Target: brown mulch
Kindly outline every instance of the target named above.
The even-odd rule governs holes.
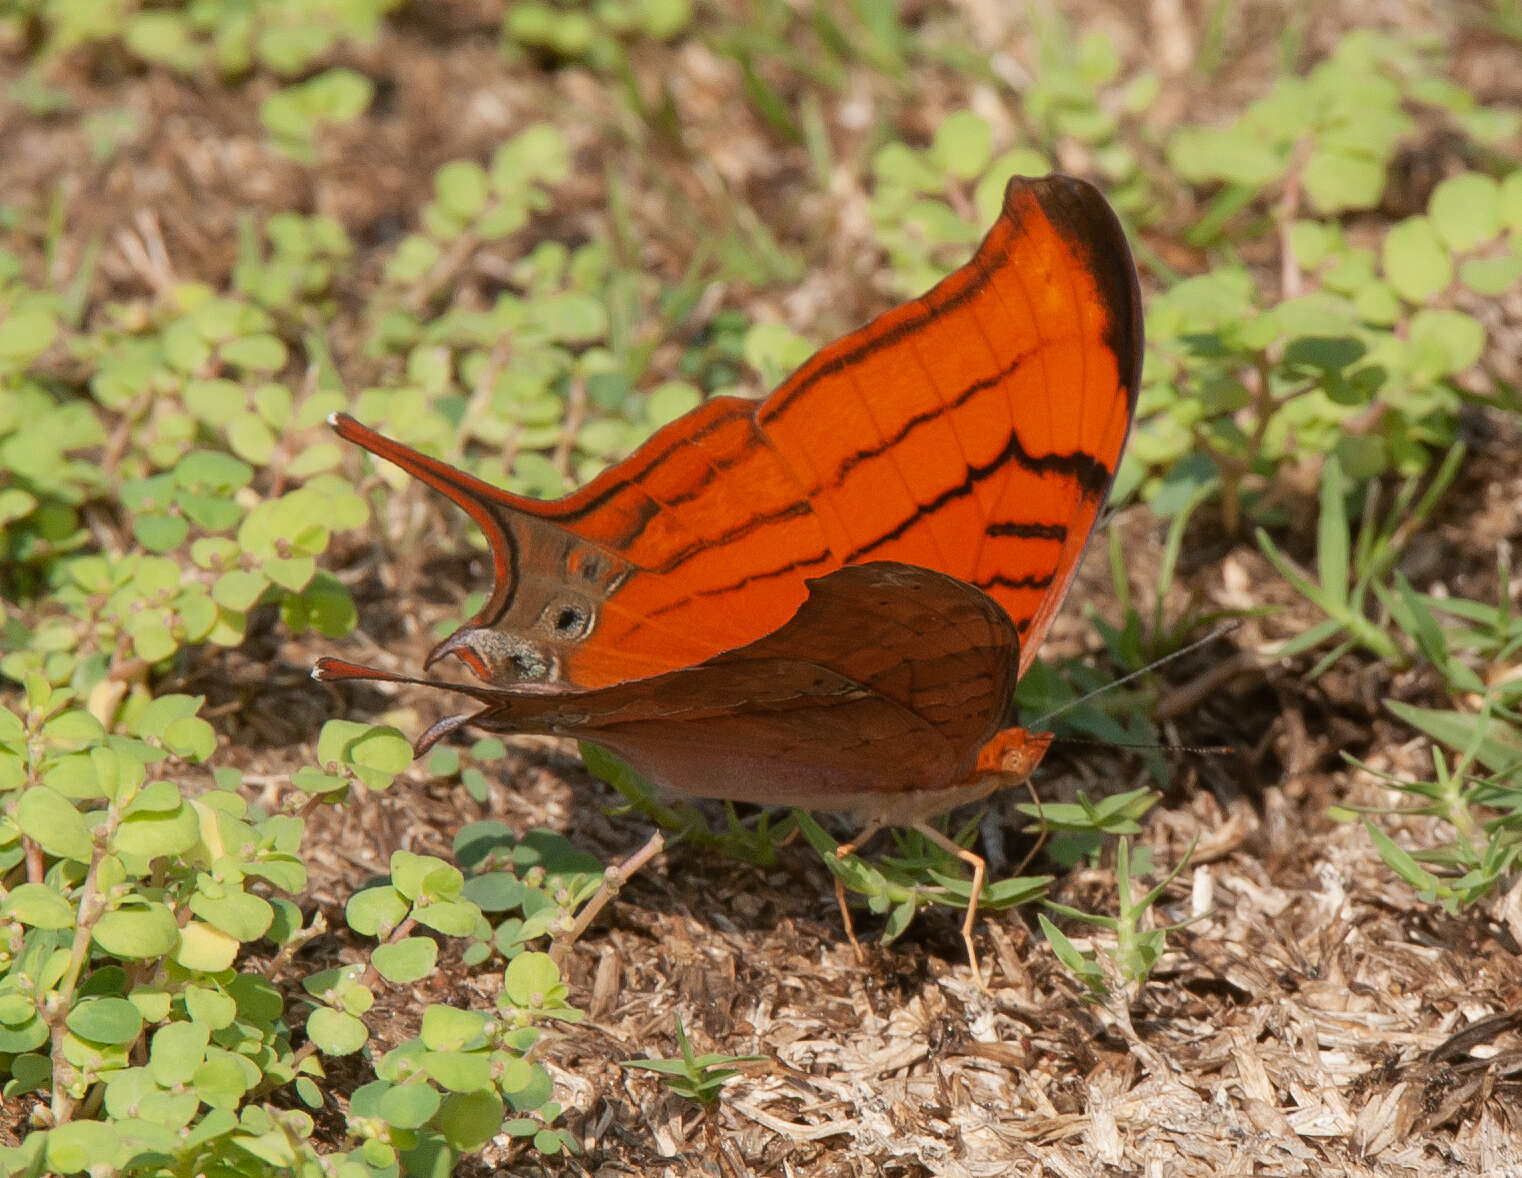
[[[497,1142],[460,1172],[768,1175],[1375,1175],[1522,1174],[1521,887],[1464,913],[1446,914],[1392,877],[1359,824],[1332,821],[1329,805],[1389,807],[1400,799],[1339,754],[1415,778],[1431,774],[1428,750],[1380,711],[1379,699],[1419,690],[1381,668],[1350,663],[1309,684],[1306,662],[1275,665],[1256,653],[1313,621],[1251,546],[1230,543],[1205,523],[1166,610],[1283,608],[1169,670],[1160,711],[1170,741],[1236,746],[1235,757],[1173,756],[1176,782],[1140,837],[1162,875],[1195,843],[1193,858],[1155,913],[1178,928],[1150,981],[1104,1004],[1087,1000],[1021,911],[985,914],[978,933],[990,994],[973,986],[950,912],[926,913],[897,944],[855,957],[840,927],[828,873],[805,848],[784,848],[776,865],[757,869],[678,847],[634,879],[569,957],[574,1000],[590,1018],[559,1036],[546,1054],[583,1155],[548,1163]],[[39,214],[57,194],[67,214],[54,272],[70,276],[95,240],[103,244],[91,300],[152,299],[174,278],[223,284],[236,257],[238,217],[290,208],[338,216],[362,249],[355,283],[374,279],[381,254],[414,223],[439,163],[486,156],[505,136],[538,119],[561,125],[576,149],[576,177],[529,235],[575,241],[607,227],[607,177],[623,181],[648,272],[677,282],[703,237],[730,229],[742,198],[806,271],[794,289],[716,288],[711,301],[828,337],[886,306],[860,186],[877,116],[921,143],[945,113],[968,105],[995,118],[1010,99],[930,61],[916,63],[912,94],[856,66],[823,111],[840,173],[821,196],[801,147],[780,143],[744,100],[736,64],[696,37],[638,58],[638,79],[669,78],[682,131],[677,141],[630,142],[617,96],[588,71],[505,61],[495,41],[502,4],[416,0],[374,46],[344,50],[343,60],[377,80],[382,100],[364,118],[324,136],[317,165],[297,165],[270,151],[255,114],[268,79],[224,85],[122,68],[117,56],[73,52],[49,74],[75,108],[49,117],[0,106],[0,203]],[[1279,35],[1292,8],[1308,60],[1360,20],[1440,36],[1455,46],[1457,76],[1481,92],[1521,76],[1522,53],[1453,6],[1361,3],[1342,13],[1267,0],[1225,7],[1229,66],[1206,84],[1185,68],[1212,4],[1083,2],[1066,7],[1073,27],[1110,32],[1130,69],[1145,59],[1165,76],[1155,124],[1222,117],[1260,93],[1281,68]],[[608,860],[636,849],[648,831],[604,810],[611,797],[557,741],[516,742],[484,807],[415,770],[391,790],[309,818],[312,897],[341,929],[343,900],[399,847],[444,854],[462,823],[490,815],[519,830],[549,825]],[[371,692],[342,697],[305,677],[321,644],[293,639],[270,618],[244,647],[188,664],[173,687],[206,694],[227,762],[276,806],[327,717],[417,707],[397,720],[412,732],[433,718],[429,702]],[[1522,543],[1515,423],[1493,420],[1444,506],[1413,578],[1482,596],[1498,542]],[[355,587],[363,633],[415,664],[431,626],[483,572],[469,554],[386,571],[353,542],[329,562]],[[768,1056],[729,1085],[713,1119],[618,1060],[674,1054],[677,1014],[699,1049]],[[905,6],[917,28],[953,27],[980,49],[1033,63],[1038,39],[1005,0]],[[413,1034],[423,1002],[489,1007],[498,980],[452,966],[412,990],[382,993],[372,1019],[382,1048]],[[1073,748],[1050,757],[1036,783],[1046,798],[1109,794],[1151,781],[1123,752]],[[1093,649],[1082,605],[1115,614],[1102,543],[1096,546],[1045,653],[1052,658]],[[1138,606],[1155,579],[1163,531],[1148,514],[1120,516]],[[1060,875],[1054,898],[1090,910],[1114,910],[1114,874],[1109,862]],[[90,153],[87,116],[125,108],[137,116],[120,149],[102,161]],[[357,958],[364,948],[336,934],[312,944],[300,969]],[[1438,834],[1424,818],[1384,820],[1407,846],[1429,845]],[[20,76],[28,46],[0,44],[0,82]],[[489,265],[457,276],[462,299],[496,271]],[[701,9],[705,30],[744,8],[728,2]],[[700,226],[665,214],[675,193],[704,219]],[[368,1079],[359,1065],[333,1078],[339,1092]],[[355,358],[344,374],[359,388],[369,375]]]

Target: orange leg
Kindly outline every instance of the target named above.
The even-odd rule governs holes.
[[[837,901],[845,931],[859,964],[866,964],[866,955],[854,932],[854,924],[849,911],[844,884],[839,876],[834,876],[834,885]],[[834,852],[837,859],[843,859],[854,854],[859,847],[863,845],[878,833],[883,824],[875,822],[870,824],[856,839],[838,846]]]
[[[972,937],[972,932],[978,908],[978,902],[986,875],[986,863],[980,856],[962,847],[927,823],[917,823],[912,827],[934,844],[972,867],[973,873],[971,892],[962,929],[962,933],[968,957],[977,985],[987,993],[988,988],[982,977],[980,965]]]

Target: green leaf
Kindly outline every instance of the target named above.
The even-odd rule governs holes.
[[[239,612],[245,612],[255,605],[268,587],[270,582],[264,574],[238,569],[234,569],[222,574],[213,585],[212,598],[219,606]]]
[[[1457,375],[1477,363],[1483,354],[1486,341],[1485,329],[1473,316],[1452,308],[1420,308],[1410,318],[1408,342],[1417,361],[1417,371],[1438,376]]]
[[[306,1026],[308,1036],[323,1053],[330,1055],[348,1055],[360,1050],[368,1040],[368,1030],[359,1018],[344,1012],[321,1006],[312,1012],[308,1019]]]
[[[23,793],[17,805],[16,822],[22,833],[37,843],[46,853],[62,858],[89,862],[93,847],[90,831],[81,814],[66,798],[47,786],[35,786]]]
[[[501,1099],[491,1089],[478,1089],[453,1093],[444,1099],[436,1123],[439,1130],[452,1147],[464,1153],[471,1153],[483,1147],[497,1132],[503,1121],[504,1108]]]
[[[402,922],[411,906],[390,884],[362,890],[352,895],[346,905],[346,921],[353,930],[363,935],[374,937],[388,935],[390,930]]]
[[[702,396],[698,389],[684,381],[668,381],[657,387],[650,395],[646,405],[646,419],[654,426],[664,425],[681,417],[701,403]]]
[[[483,1044],[487,1016],[478,1011],[458,1009],[438,1004],[431,1004],[425,1008],[419,1034],[425,1046],[434,1051],[455,1051]]]
[[[469,936],[483,928],[484,920],[479,909],[467,901],[446,901],[418,905],[413,913],[418,923],[450,936]]]
[[[552,995],[562,983],[559,968],[548,954],[536,952],[525,952],[514,958],[508,965],[504,975],[504,995],[520,1008],[531,1009],[544,1005],[546,997]]]
[[[94,1170],[114,1157],[120,1147],[121,1138],[116,1126],[97,1120],[75,1120],[47,1130],[44,1151],[48,1169],[62,1175]]]
[[[229,454],[213,450],[195,450],[184,456],[174,468],[174,479],[179,486],[188,490],[216,491],[224,494],[248,485],[253,479],[253,468]]]
[[[1460,281],[1470,290],[1481,295],[1496,296],[1507,292],[1522,276],[1522,256],[1509,252],[1490,257],[1470,258],[1461,263],[1459,270]]]
[[[94,941],[107,953],[125,960],[148,960],[164,956],[174,949],[180,938],[180,929],[173,915],[164,904],[150,901],[129,906],[125,905],[102,915],[93,930]]]
[[[65,1023],[69,1030],[83,1039],[106,1044],[127,1044],[136,1040],[143,1026],[143,1019],[136,1006],[126,999],[113,997],[79,1001],[66,1017]]]
[[[317,570],[303,590],[297,595],[288,596],[282,603],[282,615],[288,627],[296,634],[304,633],[308,629],[313,629],[326,638],[342,638],[352,630],[357,620],[356,608],[347,588],[334,576],[325,570]]]
[[[1385,706],[1400,719],[1436,740],[1458,751],[1475,750],[1476,760],[1493,772],[1513,771],[1522,761],[1522,733],[1497,718],[1470,713],[1417,707],[1394,699],[1385,699]]]
[[[210,974],[230,969],[235,961],[240,945],[238,941],[224,932],[200,920],[190,920],[181,930],[179,943],[174,951],[173,960],[184,969],[194,972]]]
[[[181,805],[171,812],[146,811],[127,815],[112,836],[110,847],[114,853],[136,855],[148,860],[165,857],[177,859],[197,843],[200,833],[198,817],[190,806]]]
[[[256,372],[274,372],[284,367],[287,359],[287,350],[281,340],[271,334],[254,334],[225,343],[220,350],[221,359],[236,368]]]
[[[438,1091],[425,1083],[414,1082],[391,1086],[379,1101],[379,1115],[389,1126],[406,1129],[417,1128],[427,1123],[439,1109],[442,1097]]]
[[[203,886],[216,888],[218,895],[199,890],[192,895],[189,901],[190,910],[209,924],[240,942],[249,942],[259,939],[268,930],[274,915],[271,905],[261,897],[247,893],[233,885],[218,885],[207,879]]]
[[[467,222],[479,215],[484,208],[489,194],[488,178],[484,169],[474,161],[456,160],[445,164],[435,173],[434,184],[437,199],[446,212],[459,221]]]
[[[991,158],[993,137],[992,130],[986,121],[970,110],[960,110],[949,115],[936,130],[929,152],[929,159],[946,174],[962,181],[972,180],[983,172]]]
[[[438,945],[429,937],[409,937],[394,943],[380,945],[372,952],[372,961],[376,969],[386,980],[395,984],[410,984],[430,975],[437,961]]]
[[[1491,177],[1472,172],[1466,172],[1442,181],[1433,192],[1427,211],[1437,232],[1450,248],[1456,251],[1469,251],[1495,238],[1501,232],[1501,193],[1499,184]]]
[[[251,412],[244,412],[235,416],[227,426],[228,443],[236,454],[256,466],[266,466],[274,454],[276,439],[272,431],[262,418]]]
[[[200,1100],[214,1108],[236,1109],[241,1102],[245,1093],[261,1079],[259,1070],[253,1062],[231,1052],[212,1047],[207,1050],[207,1057],[193,1073],[191,1082]]]
[[[142,546],[155,553],[165,553],[178,548],[188,537],[189,525],[182,516],[163,514],[137,515],[133,521],[133,535]]]
[[[1302,173],[1302,184],[1313,205],[1322,213],[1333,214],[1352,209],[1368,209],[1377,205],[1384,188],[1386,175],[1384,162],[1359,149],[1327,145],[1313,150]]]
[[[0,915],[33,927],[48,929],[68,929],[74,927],[75,913],[69,901],[48,885],[37,883],[22,883],[12,888],[0,909]]]
[[[1423,304],[1445,289],[1453,278],[1453,260],[1430,220],[1424,217],[1412,217],[1394,226],[1386,236],[1383,248],[1383,264],[1388,281],[1401,297],[1412,304]]]
[[[485,1053],[458,1051],[429,1051],[422,1057],[422,1065],[429,1077],[442,1087],[451,1092],[467,1092],[490,1087],[492,1080],[492,1062]],[[514,1065],[514,1061],[504,1067],[504,1077]]]
[[[187,1013],[193,1021],[214,1031],[224,1029],[232,1025],[238,1015],[237,1001],[231,996],[206,987],[192,984],[187,986],[183,994]]]
[[[465,882],[461,897],[474,903],[484,912],[495,913],[506,912],[520,907],[524,902],[525,885],[515,874],[503,871],[491,871],[472,877]]]

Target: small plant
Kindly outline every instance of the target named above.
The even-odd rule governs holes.
[[[681,1056],[673,1059],[644,1059],[620,1061],[621,1067],[651,1071],[665,1077],[667,1085],[674,1093],[698,1104],[706,1111],[714,1110],[723,1087],[728,1081],[742,1072],[733,1065],[767,1060],[765,1055],[731,1055],[716,1053],[696,1054],[687,1038],[680,1016],[676,1020],[676,1034]]]
[[[1365,517],[1355,545],[1351,538],[1345,505],[1348,489],[1340,461],[1334,455],[1327,459],[1323,473],[1317,542],[1318,579],[1314,579],[1294,567],[1262,529],[1257,537],[1266,557],[1291,585],[1327,615],[1326,620],[1280,645],[1276,653],[1282,657],[1311,650],[1336,637],[1337,643],[1309,672],[1312,680],[1354,646],[1361,646],[1395,667],[1409,663],[1413,652],[1391,634],[1392,627],[1399,634],[1401,621],[1417,639],[1415,647],[1430,650],[1438,665],[1459,668],[1448,660],[1443,647],[1422,624],[1415,599],[1398,577],[1396,590],[1387,589],[1379,582],[1393,567],[1409,537],[1429,515],[1456,473],[1463,449],[1454,448],[1419,499],[1417,479],[1406,480],[1384,520],[1375,517],[1376,498],[1371,487],[1365,499]],[[1374,598],[1384,604],[1395,627],[1375,622],[1367,616]]]
[[[255,6],[235,0],[192,0],[146,7],[111,4],[75,4],[46,0],[34,6],[44,37],[37,59],[43,66],[79,46],[119,45],[142,61],[189,75],[206,74],[236,77],[258,66],[288,78],[301,74],[344,41],[372,42],[384,17],[400,0],[263,0]]]
[[[1119,913],[1115,917],[1086,913],[1049,900],[1044,903],[1051,910],[1069,918],[1108,930],[1115,943],[1096,952],[1083,952],[1044,915],[1039,915],[1040,925],[1057,958],[1081,982],[1092,1000],[1108,999],[1116,989],[1129,993],[1144,984],[1165,950],[1167,935],[1190,922],[1152,928],[1149,914],[1161,895],[1187,864],[1192,847],[1168,875],[1138,900],[1133,893],[1129,837],[1120,839],[1117,850],[1116,879]]]
[[[1451,767],[1441,749],[1433,749],[1434,780],[1414,781],[1378,772],[1375,777],[1418,803],[1412,807],[1371,812],[1398,815],[1421,815],[1439,819],[1451,833],[1440,845],[1413,852],[1405,849],[1367,817],[1363,825],[1384,861],[1428,903],[1437,903],[1453,913],[1493,894],[1513,877],[1522,855],[1522,792],[1518,789],[1517,770],[1522,763],[1522,743],[1516,728],[1495,721],[1487,728],[1484,717],[1453,715],[1455,721],[1474,721],[1468,749]],[[1510,756],[1504,769],[1486,776],[1473,776],[1469,767],[1482,756]],[[1334,815],[1357,813],[1351,807],[1337,807]],[[1349,757],[1350,762],[1372,773],[1367,766]],[[1422,717],[1408,716],[1415,723]]]
[[[335,68],[323,72],[305,81],[286,86],[267,97],[259,108],[260,119],[276,146],[286,154],[305,162],[316,162],[316,137],[325,124],[349,122],[358,117],[369,105],[373,97],[373,84],[364,75],[349,69]]]
[[[190,1173],[225,1167],[256,1175],[319,1163],[311,1115],[273,1099],[284,1088],[311,1109],[323,1106],[324,1059],[358,1053],[371,1041],[365,1020],[378,986],[415,984],[437,969],[440,936],[483,942],[492,932],[461,871],[437,858],[397,851],[387,884],[355,893],[345,915],[355,932],[380,939],[368,961],[324,970],[303,979],[310,1005],[301,1034],[272,978],[289,969],[294,953],[325,931],[321,918],[308,925],[290,898],[305,889],[301,818],[251,809],[236,770],[216,769],[212,789],[193,793],[174,780],[211,756],[216,742],[193,697],[170,695],[128,704],[128,732],[109,733],[73,696],[34,673],[27,676],[24,714],[0,711],[0,870],[23,875],[0,899],[0,1045],[7,1059],[6,1099],[39,1093],[48,1098],[35,1133],[0,1157],[5,1173],[77,1172],[106,1164],[119,1174],[157,1173],[167,1157]],[[376,1062],[377,1079],[351,1101],[351,1151],[335,1155],[373,1174],[396,1164],[447,1166],[500,1131],[530,1138],[542,1154],[575,1149],[534,1049],[548,1023],[579,1020],[552,960],[524,950],[522,935],[503,975],[496,1017],[434,1005],[425,1010],[421,1034]],[[297,774],[298,785],[333,800],[359,785],[384,790],[412,756],[396,730],[333,721],[319,737],[319,764]],[[273,959],[256,968],[243,955],[261,941],[273,947]]]
[[[965,911],[972,897],[970,882],[963,877],[965,867],[961,861],[914,830],[892,831],[897,853],[885,857],[875,866],[856,855],[838,856],[838,845],[806,811],[794,811],[794,820],[823,863],[847,890],[866,897],[869,911],[886,917],[881,942],[889,945],[906,931],[917,911],[934,903]],[[1052,876],[1031,876],[986,882],[978,899],[979,910],[996,911],[1042,898]],[[977,829],[974,823],[960,832],[957,842],[968,842]]]

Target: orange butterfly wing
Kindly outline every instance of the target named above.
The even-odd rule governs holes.
[[[1055,176],[1010,181],[1003,212],[971,261],[928,292],[822,350],[763,403],[718,397],[658,432],[631,457],[560,501],[542,502],[508,494],[339,417],[339,434],[397,463],[460,503],[484,529],[494,555],[494,590],[480,612],[429,659],[456,653],[490,683],[555,679],[590,688],[660,674],[750,642],[787,622],[807,596],[806,580],[845,565],[887,559],[940,570],[984,589],[1012,617],[1028,663],[1064,594],[1112,480],[1134,410],[1142,346],[1139,292],[1124,233],[1101,195],[1083,181]]]
[[[851,810],[906,822],[945,808],[947,788],[979,777],[979,751],[997,734],[1018,673],[1018,640],[1008,615],[988,595],[961,581],[927,569],[885,561],[840,569],[806,584],[806,599],[791,619],[760,639],[692,666],[592,690],[561,683],[495,687],[414,679],[324,658],[314,672],[320,680],[377,679],[449,688],[482,702],[480,712],[444,721],[419,740],[419,751],[462,724],[493,732],[554,734],[592,741],[622,758],[646,779],[681,793],[763,804]],[[982,784],[983,794],[999,782],[995,777]]]

